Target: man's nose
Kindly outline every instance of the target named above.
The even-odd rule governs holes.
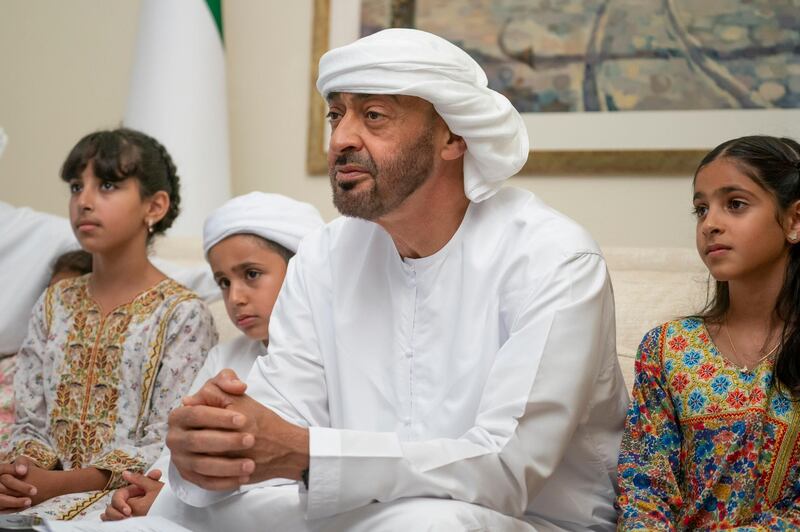
[[[339,154],[349,151],[359,151],[363,146],[363,126],[358,119],[354,112],[350,112],[341,117],[336,125],[332,130],[330,139],[329,150],[335,154]]]

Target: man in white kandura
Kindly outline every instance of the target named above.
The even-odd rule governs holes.
[[[160,501],[153,510],[197,529],[218,527],[222,518],[237,530],[611,530],[614,526],[615,469],[628,395],[615,356],[614,305],[607,270],[597,245],[581,227],[548,207],[529,192],[501,185],[525,163],[530,145],[523,122],[506,98],[488,88],[485,73],[465,52],[441,38],[418,30],[390,29],[326,53],[320,62],[317,86],[330,105],[329,171],[335,204],[343,216],[307,238],[292,261],[270,322],[269,355],[256,362],[244,385],[229,371],[222,371],[171,415],[169,432],[171,500]],[[247,487],[274,476],[299,480],[295,487]]]

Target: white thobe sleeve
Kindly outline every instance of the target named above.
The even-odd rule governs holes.
[[[531,287],[531,294],[513,322],[508,339],[497,352],[481,400],[474,426],[460,437],[408,442],[400,440],[395,433],[380,433],[323,428],[323,423],[313,423],[310,432],[310,470],[307,517],[320,519],[372,503],[421,496],[456,499],[489,507],[508,515],[523,515],[530,501],[559,464],[579,422],[586,417],[600,371],[613,365],[614,311],[611,287],[603,258],[595,253],[583,253],[568,257]]]

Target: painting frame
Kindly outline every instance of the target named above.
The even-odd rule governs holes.
[[[675,149],[660,147],[649,149],[582,149],[571,146],[555,149],[535,149],[518,175],[523,176],[545,175],[550,176],[668,176],[687,176],[693,173],[701,159],[716,142],[693,149]],[[331,40],[330,30],[331,6],[336,0],[313,0],[310,92],[307,153],[307,171],[309,175],[327,175],[326,134],[326,103],[318,93],[315,85],[318,74],[319,59],[329,47]],[[535,113],[523,113],[524,118]]]

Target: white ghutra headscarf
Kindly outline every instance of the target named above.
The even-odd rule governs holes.
[[[233,198],[212,212],[205,221],[203,231],[203,249],[206,256],[211,248],[225,238],[237,234],[253,234],[279,244],[292,252],[296,252],[301,240],[308,234],[325,224],[316,208],[309,204],[278,194],[258,192],[251,193]]]
[[[527,159],[530,149],[527,131],[522,118],[506,97],[489,88],[485,72],[468,54],[448,41],[433,34],[414,29],[387,29],[326,53],[320,60],[317,88],[325,99],[332,92],[409,95],[421,98],[431,103],[453,133],[462,137],[467,146],[464,162],[464,179],[465,193],[470,200],[478,202],[492,196],[505,180],[520,170]]]

